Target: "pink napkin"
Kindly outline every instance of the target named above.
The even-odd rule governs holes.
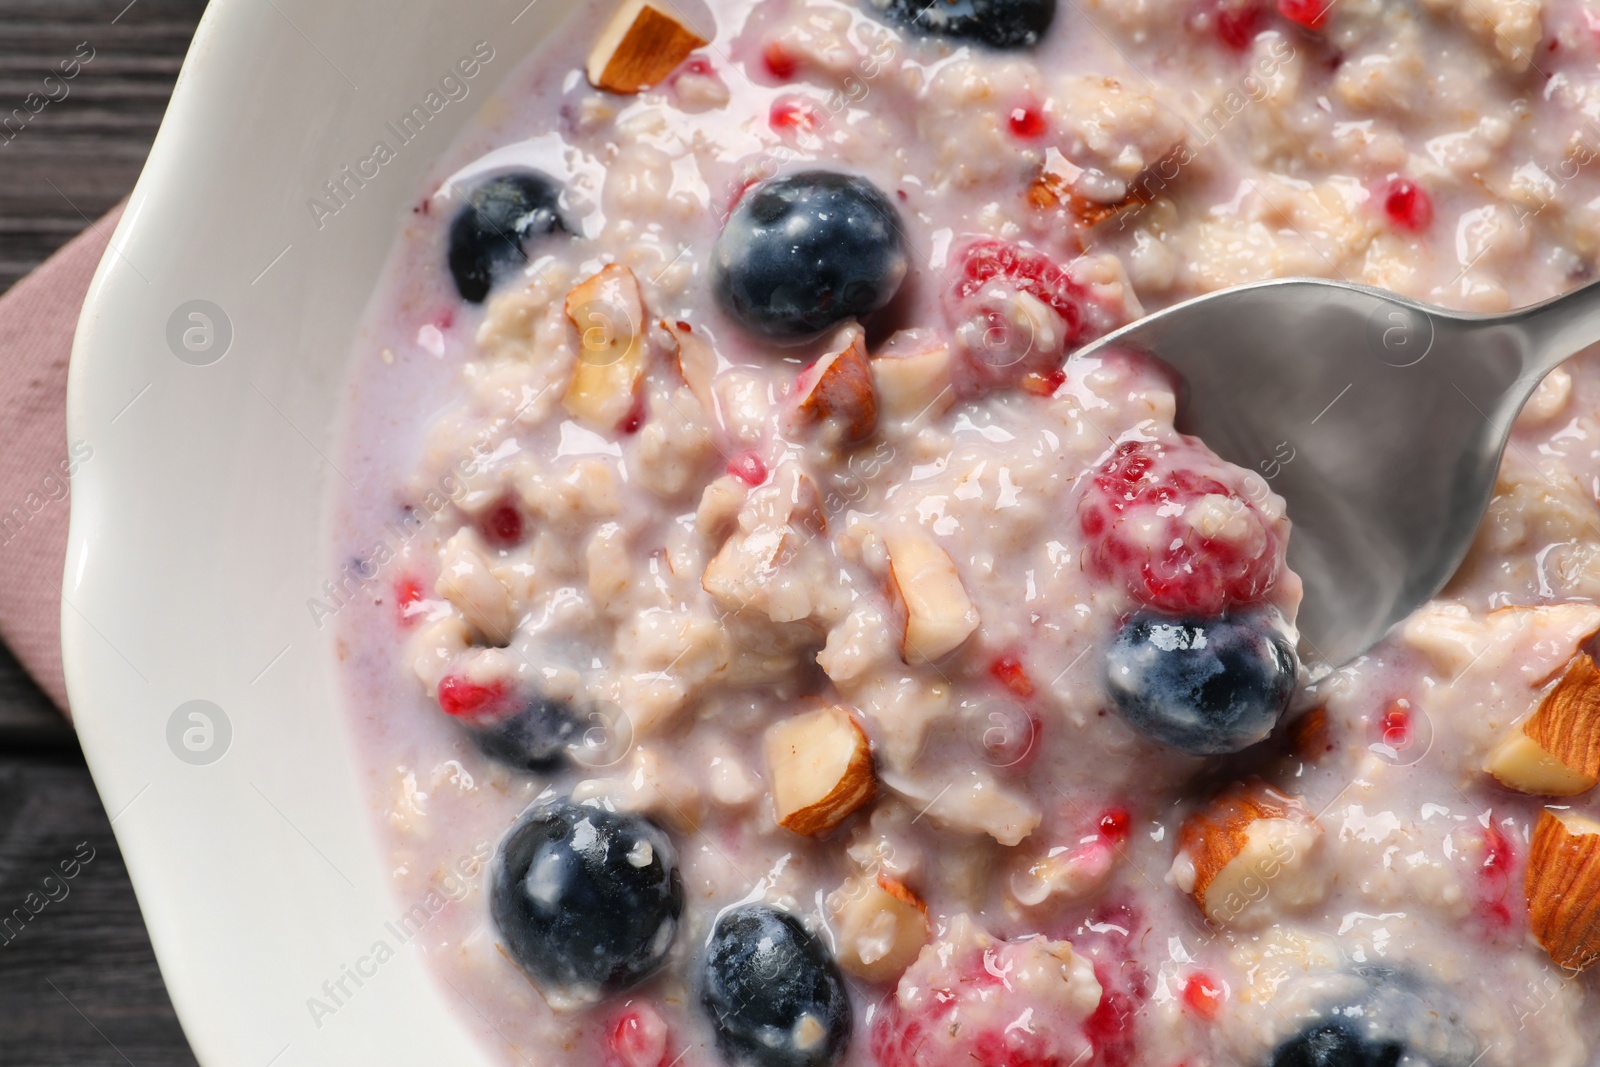
[[[0,636],[60,709],[67,711],[60,642],[62,580],[68,524],[67,474],[75,468],[66,440],[65,397],[68,364],[77,319],[93,275],[125,205],[119,205],[0,297],[0,362],[9,378],[0,389],[0,590]]]

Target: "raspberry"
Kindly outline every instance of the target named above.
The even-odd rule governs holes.
[[[625,435],[632,435],[642,428],[646,418],[646,408],[644,399],[641,395],[635,402],[629,412],[618,426],[618,430]]]
[[[1241,4],[1220,3],[1214,12],[1214,22],[1217,34],[1226,46],[1235,51],[1242,52],[1248,49],[1263,26],[1267,12],[1263,4],[1254,0]]]
[[[1020,139],[1035,140],[1045,135],[1050,128],[1038,103],[1031,102],[1015,108],[1009,113],[1008,122],[1011,132]]]
[[[993,677],[1015,695],[1024,699],[1034,696],[1035,688],[1020,660],[1013,656],[1003,656],[998,658],[991,664],[990,672]]]
[[[1511,842],[1498,827],[1491,822],[1487,829],[1485,837],[1485,856],[1482,865],[1484,871],[1503,879],[1508,877],[1515,861],[1515,850]]]
[[[759,455],[753,450],[744,450],[734,455],[727,464],[727,472],[752,488],[759,486],[765,482],[768,476],[767,467]]]
[[[1103,813],[1098,821],[1098,828],[1102,836],[1113,843],[1121,843],[1127,839],[1129,832],[1129,816],[1126,810],[1119,808],[1110,808]]]
[[[784,49],[780,43],[774,41],[767,46],[763,53],[763,62],[768,72],[774,77],[782,81],[789,81],[797,71],[798,61]]]
[[[1042,252],[999,240],[985,239],[970,244],[960,257],[961,277],[956,286],[956,298],[965,301],[977,296],[992,282],[999,282],[1028,293],[1055,310],[1066,324],[1069,345],[1084,341],[1084,307],[1088,292]]]
[[[395,599],[401,625],[410,625],[416,615],[423,609],[416,607],[424,598],[424,592],[421,582],[413,575],[404,575],[398,579],[395,585]]]
[[[658,1013],[648,1005],[634,1006],[630,1003],[608,1029],[605,1067],[659,1067],[667,1054],[668,1028]]]
[[[1040,396],[1053,397],[1068,378],[1064,370],[1058,368],[1044,373],[1032,372],[1024,376],[1019,384],[1024,391]]]
[[[965,977],[922,1017],[906,1014],[893,996],[882,1006],[871,1032],[871,1054],[878,1067],[1078,1067],[1087,1062],[1081,1041],[1073,1042],[1045,1021],[1034,1030],[978,1027],[956,1021],[965,1000],[1003,998],[1007,992],[1002,981],[980,966],[975,972]]]
[[[1420,233],[1430,227],[1433,217],[1433,207],[1430,196],[1419,185],[1407,178],[1397,177],[1390,182],[1385,193],[1384,211],[1394,224],[1404,230]]]
[[[479,532],[490,547],[502,549],[514,547],[522,541],[524,533],[524,525],[521,513],[514,503],[507,501],[502,501],[484,514],[479,521]]]
[[[1135,1046],[1133,1038],[1133,1025],[1138,1006],[1128,994],[1109,990],[1103,994],[1100,1004],[1085,1025],[1085,1030],[1099,1055],[1097,1062],[1109,1067],[1129,1067],[1134,1061]],[[1096,966],[1096,974],[1103,979],[1105,975],[1101,967]]]
[[[803,135],[815,134],[822,124],[822,116],[818,109],[806,101],[791,97],[783,97],[774,102],[769,113],[769,124],[775,130],[781,132],[791,130]]]
[[[1411,735],[1411,702],[1404,697],[1390,702],[1379,717],[1378,726],[1382,744],[1396,750],[1406,747]]]
[[[871,1054],[879,1067],[1087,1067],[1092,1062],[1082,1029],[1070,1020],[1085,1007],[1072,999],[1075,993],[1090,992],[1087,961],[1076,960],[1067,946],[1038,937],[1006,942],[994,939],[963,917],[951,926],[935,953],[925,952],[901,978],[901,995],[891,995],[881,1006],[870,1035]],[[1042,983],[1039,976],[1048,974],[1069,978],[1065,984],[1057,977]],[[1071,961],[1071,976],[1062,971],[1062,961]]]
[[[1509,930],[1513,923],[1513,903],[1512,876],[1516,862],[1516,851],[1513,842],[1491,819],[1486,826],[1483,844],[1483,855],[1477,874],[1476,911],[1485,933],[1491,937]]]
[[[1090,1062],[1096,1067],[1131,1067],[1138,1062],[1136,1021],[1150,992],[1150,979],[1147,970],[1132,958],[1133,947],[1143,939],[1146,929],[1139,914],[1128,904],[1111,904],[1102,908],[1082,926],[1072,940],[1076,950],[1093,960],[1095,973],[1103,991],[1100,1003],[1085,1024],[1085,1030],[1098,1055]]]
[[[1278,11],[1287,19],[1313,31],[1320,31],[1324,28],[1328,12],[1332,5],[1333,0],[1277,0]]]
[[[960,275],[945,309],[965,352],[967,366],[982,385],[1011,386],[1029,382],[1030,391],[1043,391],[1044,385],[1060,367],[1066,352],[1090,339],[1097,331],[1088,321],[1089,292],[1042,252],[999,240],[983,239],[970,244],[953,259]],[[1041,304],[1056,313],[1050,317]],[[1021,300],[1024,293],[1033,301]]]
[[[504,685],[498,683],[487,685],[476,683],[457,675],[448,675],[439,681],[437,697],[440,708],[452,717],[474,720],[489,718],[498,712],[508,694]]]
[[[1079,525],[1088,542],[1087,566],[1105,578],[1122,578],[1131,596],[1157,609],[1181,615],[1217,616],[1232,606],[1260,602],[1273,587],[1282,563],[1283,546],[1264,515],[1235,488],[1199,470],[1225,468],[1188,438],[1174,444],[1149,441],[1125,441],[1092,475],[1078,508]]]
[[[1182,999],[1187,1008],[1199,1017],[1208,1021],[1214,1020],[1220,1012],[1227,995],[1227,988],[1222,982],[1203,971],[1197,971],[1188,978],[1183,986]]]

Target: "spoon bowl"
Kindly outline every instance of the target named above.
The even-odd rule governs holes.
[[[1465,314],[1423,304],[1383,290],[1316,279],[1283,279],[1218,291],[1162,310],[1101,339],[1080,354],[1129,349],[1159,359],[1182,378],[1177,425],[1230,462],[1260,475],[1285,501],[1293,528],[1287,560],[1304,582],[1305,596],[1298,620],[1307,661],[1338,667],[1359,655],[1446,584],[1467,554],[1492,495],[1514,420],[1541,379],[1558,364],[1600,338],[1600,282],[1508,315]]]

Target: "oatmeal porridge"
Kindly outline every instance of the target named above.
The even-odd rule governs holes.
[[[1587,969],[1600,951],[1600,682],[1600,367],[1587,355],[1548,376],[1521,416],[1474,552],[1444,593],[1349,665],[1301,658],[1289,522],[1268,462],[1244,471],[1177,430],[1179,382],[1138,352],[1071,353],[1151,309],[1236,283],[1297,274],[1345,278],[1459,309],[1499,311],[1556,295],[1591,277],[1600,247],[1600,14],[1577,0],[717,0],[710,2],[586,6],[517,70],[441,164],[406,221],[357,352],[338,543],[345,569],[324,591],[404,930],[492,1054],[508,1063],[667,1067],[1225,1067],[1583,1067],[1600,1061]]]

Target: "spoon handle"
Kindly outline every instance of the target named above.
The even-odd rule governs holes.
[[[1511,321],[1523,329],[1528,340],[1526,373],[1540,377],[1583,349],[1600,342],[1600,279],[1546,302],[1521,310]]]

